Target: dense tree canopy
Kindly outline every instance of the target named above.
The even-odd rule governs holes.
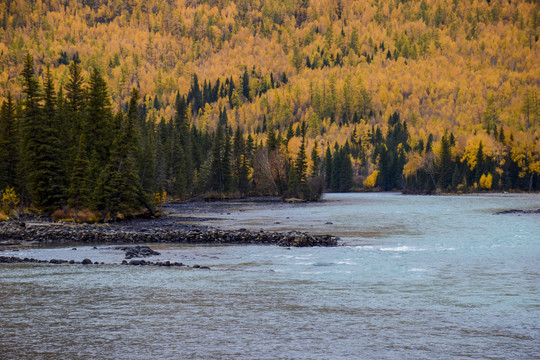
[[[111,215],[153,207],[151,194],[165,193],[182,199],[204,193],[269,194],[315,198],[322,188],[337,191],[366,188],[420,192],[498,190],[538,190],[540,170],[540,131],[538,39],[539,5],[535,2],[476,1],[462,2],[438,0],[402,1],[313,0],[286,2],[272,0],[242,1],[78,1],[66,6],[62,2],[21,0],[0,3],[0,102],[0,190],[14,186],[24,201],[48,211],[68,203],[74,207],[90,208]]]

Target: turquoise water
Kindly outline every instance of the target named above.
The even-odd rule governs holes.
[[[410,196],[386,193],[382,194],[328,194],[321,204],[266,204],[242,202],[177,207],[178,214],[214,218],[204,224],[229,229],[301,230],[340,235],[343,245],[335,248],[283,248],[272,246],[156,246],[162,254],[159,259],[212,266],[210,271],[163,268],[121,267],[122,253],[107,246],[60,249],[37,249],[20,252],[17,256],[72,259],[89,257],[109,264],[96,266],[0,265],[0,350],[3,358],[69,359],[78,358],[144,359],[151,358],[182,359],[246,359],[531,359],[540,358],[540,214],[493,214],[502,210],[540,208],[540,195]]]

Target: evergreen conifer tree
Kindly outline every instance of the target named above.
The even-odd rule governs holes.
[[[311,173],[311,177],[315,177],[319,175],[320,167],[320,160],[318,152],[318,145],[317,141],[315,141],[311,154],[311,158],[313,165],[313,167]]]
[[[97,195],[98,205],[102,213],[103,221],[109,213],[113,220],[118,214],[129,215],[145,206],[151,210],[151,206],[140,184],[139,173],[137,165],[137,150],[138,136],[136,120],[132,107],[137,105],[138,91],[133,89],[130,104],[131,110],[127,112],[132,116],[126,116],[122,123],[122,127],[112,145],[110,159],[107,165],[98,179],[97,190]]]
[[[25,186],[22,192],[24,199],[25,195],[24,190],[28,190],[29,200],[40,209],[51,212],[62,204],[63,190],[61,172],[61,167],[59,167],[58,138],[53,122],[55,117],[55,110],[54,103],[55,95],[52,81],[48,75],[45,87],[45,108],[41,103],[43,97],[39,83],[34,74],[33,57],[27,53],[22,74],[26,98],[21,127],[21,155],[22,165],[20,174],[22,182]]]
[[[7,98],[2,104],[0,111],[0,190],[9,187],[15,187],[18,163],[18,143],[18,124],[16,118],[16,110],[12,95],[8,92]]]
[[[89,196],[91,192],[89,185],[88,177],[90,164],[86,149],[86,143],[84,134],[81,133],[77,153],[73,166],[68,193],[68,205],[75,209],[74,220],[76,222],[78,218],[78,214],[79,210],[89,205]]]
[[[268,148],[269,153],[270,152],[277,149],[279,142],[276,137],[275,130],[272,128],[271,127],[268,131],[267,135],[267,139],[266,143]]]
[[[452,159],[450,139],[448,139],[446,134],[444,134],[441,139],[441,147],[439,157],[439,187],[443,190],[447,190],[452,184],[452,177],[454,170],[454,165]]]
[[[69,78],[65,88],[66,92],[66,103],[68,111],[68,124],[66,124],[69,131],[69,138],[71,146],[71,152],[73,156],[76,154],[76,149],[80,135],[84,129],[84,120],[85,100],[86,98],[84,84],[84,79],[82,74],[82,70],[78,62],[72,61],[69,66]]]
[[[211,178],[210,185],[211,189],[220,192],[224,192],[224,173],[222,157],[222,152],[224,141],[223,127],[218,126],[214,138],[213,145],[211,153],[212,155]]]
[[[333,175],[333,162],[331,150],[328,146],[325,153],[324,164],[326,188],[329,189],[331,188],[331,184]]]
[[[113,124],[113,116],[111,108],[111,100],[107,89],[107,85],[98,69],[93,69],[90,76],[87,101],[85,110],[86,110],[83,127],[86,140],[88,154],[91,154],[95,150],[97,157],[98,167],[103,167],[109,158],[109,151],[115,136]]]
[[[305,128],[306,130],[305,122],[302,122],[301,129],[301,133],[302,139],[300,147],[295,164],[296,174],[297,172],[299,190],[305,194],[309,192],[307,181],[307,157],[305,149]]]
[[[245,162],[245,145],[242,131],[238,125],[234,134],[233,145],[233,172],[235,180],[234,182],[236,187],[239,187],[240,183],[240,172],[242,167]]]
[[[250,93],[251,91],[249,83],[249,75],[246,68],[242,76],[242,95],[249,101],[251,101],[251,95]]]
[[[232,190],[233,180],[231,164],[232,150],[231,138],[228,132],[226,132],[222,152],[222,157],[223,179],[223,192],[229,192]]]

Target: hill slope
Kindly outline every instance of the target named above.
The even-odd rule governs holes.
[[[429,170],[430,161],[440,167],[445,132],[451,142],[450,154],[453,164],[475,171],[479,145],[492,163],[465,182],[465,169],[455,176],[454,189],[461,183],[479,186],[480,177],[489,173],[499,181],[509,161],[516,163],[515,177],[530,180],[519,185],[517,181],[508,186],[499,183],[498,188],[535,188],[538,173],[540,117],[539,112],[540,61],[538,55],[539,5],[533,1],[477,1],[469,2],[438,0],[404,1],[303,0],[298,2],[270,0],[160,1],[116,1],[112,0],[64,1],[57,0],[43,1],[18,0],[0,3],[0,97],[6,97],[9,91],[17,99],[22,95],[23,59],[27,52],[33,55],[37,77],[43,79],[48,65],[55,88],[65,87],[70,78],[69,63],[73,60],[80,61],[83,78],[89,80],[92,69],[98,69],[107,83],[114,110],[126,110],[132,88],[138,88],[144,116],[155,122],[162,118],[167,122],[175,116],[178,95],[186,95],[191,110],[188,122],[203,131],[215,131],[221,120],[252,135],[255,143],[266,142],[266,129],[274,129],[284,138],[291,126],[286,149],[293,159],[301,146],[300,123],[307,123],[306,153],[310,154],[316,142],[319,152],[344,146],[352,156],[356,186],[362,186],[366,178],[375,171],[384,172],[379,144],[384,142],[391,159],[398,158],[400,142],[405,152],[396,169],[404,178],[384,184],[373,179],[365,183],[385,188],[406,187],[406,180],[423,168],[426,178],[437,176],[434,187],[439,183],[440,169]],[[391,119],[397,111],[399,124],[406,119],[406,137],[389,149],[388,134],[396,129]],[[375,140],[377,127],[383,137]]]

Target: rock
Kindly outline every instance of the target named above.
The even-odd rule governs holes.
[[[68,263],[68,261],[67,260],[55,259],[51,259],[49,262],[49,263],[54,264],[61,264]],[[26,262],[31,262],[31,260],[26,258],[23,260]]]
[[[129,263],[129,265],[148,265],[151,263],[148,263],[144,260],[131,260]]]
[[[171,243],[206,244],[272,244],[286,247],[295,246],[336,246],[338,238],[327,235],[314,235],[298,232],[281,232],[249,231],[243,228],[236,231],[212,230],[184,227],[180,229],[172,227],[168,228],[164,225],[154,229],[149,229],[145,232],[135,231],[130,228],[85,225],[74,227],[37,225],[21,227],[9,221],[0,225],[0,240],[8,239],[12,241],[25,241],[38,243],[63,243],[67,242],[94,243]],[[154,256],[160,253],[146,246],[119,247],[125,252],[127,259]],[[97,245],[92,247],[97,250]]]
[[[540,214],[540,209],[531,209],[527,210],[515,209],[510,209],[512,210],[508,210],[500,211],[495,213],[496,215],[515,214]]]
[[[86,258],[86,260],[85,258],[82,262],[83,265],[87,265],[92,264],[92,261],[91,260]]]
[[[328,225],[332,225],[334,223],[332,222],[327,222],[324,224]]]
[[[125,258],[128,259],[139,257],[147,257],[156,255],[160,255],[160,253],[151,249],[150,247],[146,246],[137,246],[133,247],[124,247],[116,248],[122,250],[126,252]]]

